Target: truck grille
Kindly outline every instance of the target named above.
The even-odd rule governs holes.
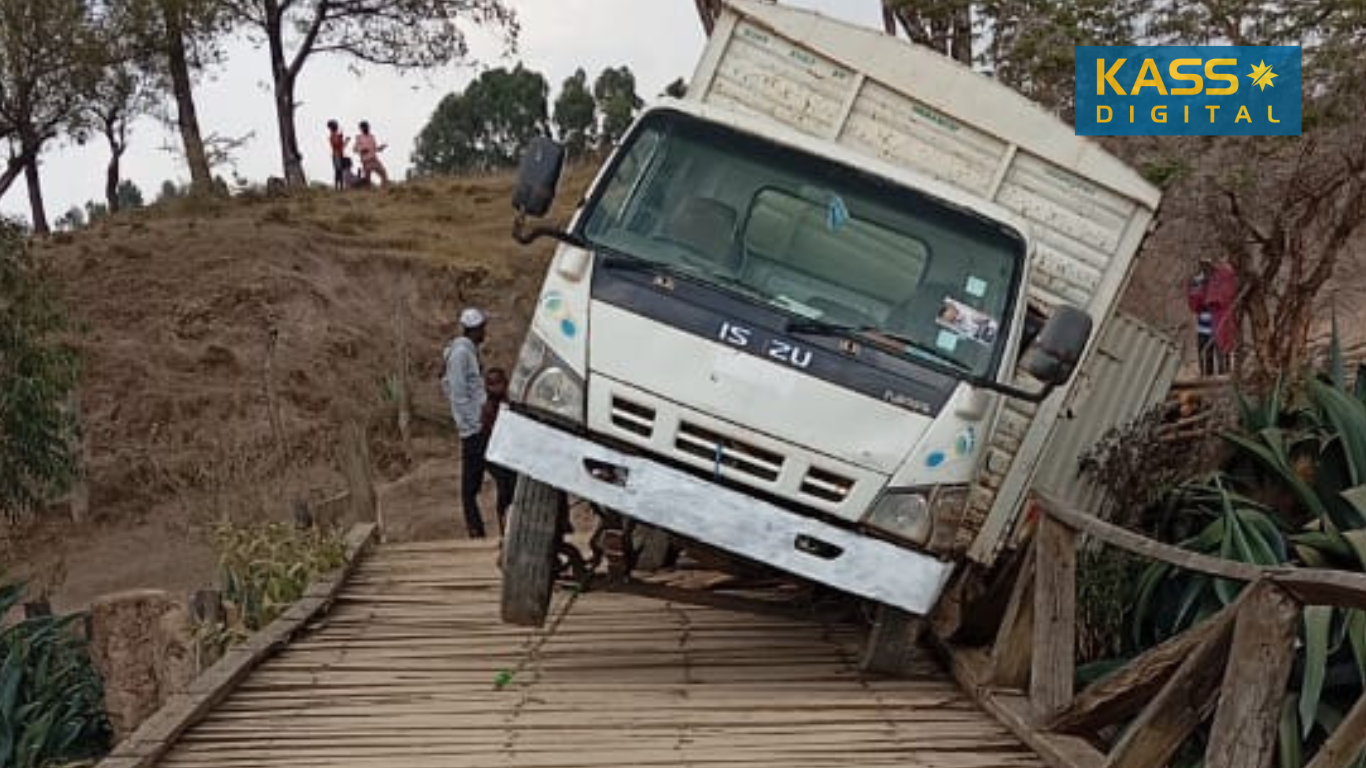
[[[855,483],[852,479],[824,470],[812,466],[808,471],[800,487],[802,493],[824,500],[837,503],[842,502],[850,493]]]
[[[647,438],[653,435],[656,411],[652,408],[617,397],[612,397],[611,420],[615,426],[628,432]]]
[[[625,433],[656,444],[661,440],[680,454],[701,462],[714,470],[724,469],[729,477],[739,479],[743,476],[758,484],[772,488],[778,484],[787,459],[783,454],[736,437],[729,436],[687,420],[680,421],[671,441],[668,434],[655,435],[661,424],[657,408],[613,393],[610,402],[610,421],[613,426]],[[807,469],[796,491],[799,495],[828,504],[842,504],[854,491],[856,481],[850,477],[814,466]]]
[[[775,481],[782,470],[783,456],[733,438],[729,438],[688,422],[682,422],[675,439],[675,447],[681,452],[712,461],[717,465],[736,470],[768,482]]]

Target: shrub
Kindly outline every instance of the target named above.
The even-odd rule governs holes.
[[[345,562],[345,539],[340,532],[315,528],[299,529],[281,522],[249,525],[223,524],[216,529],[215,535],[220,579],[225,603],[230,619],[225,631],[229,640],[238,639],[269,624],[302,595],[315,577],[339,567]]]
[[[0,631],[0,767],[35,768],[95,757],[108,750],[110,731],[103,709],[102,682],[92,662],[86,643],[72,628],[80,616],[29,618]],[[0,617],[15,607],[23,595],[23,583],[0,583]]]
[[[52,282],[32,259],[21,226],[0,218],[0,512],[11,521],[27,513],[68,483],[75,465],[70,446],[76,424],[63,405],[77,382],[77,357],[59,339],[69,327]]]
[[[1261,399],[1241,398],[1240,425],[1223,436],[1236,451],[1220,470],[1176,486],[1160,503],[1174,510],[1193,532],[1179,543],[1183,547],[1222,558],[1263,565],[1284,565],[1366,571],[1366,370],[1350,386],[1335,340],[1327,373],[1309,378],[1294,393],[1279,384]],[[1311,605],[1305,609],[1293,687],[1296,700],[1284,708],[1281,732],[1282,768],[1300,768],[1302,758],[1318,748],[1366,686],[1366,612]],[[1138,581],[1132,616],[1134,639],[1139,647],[1147,647],[1190,627],[1232,602],[1243,588],[1240,584],[1174,568],[1163,563],[1151,563]],[[1366,766],[1366,755],[1355,765]]]

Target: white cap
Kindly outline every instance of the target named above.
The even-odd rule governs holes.
[[[480,309],[470,307],[465,309],[460,313],[459,320],[460,324],[464,327],[470,329],[481,327],[486,322],[486,316]]]

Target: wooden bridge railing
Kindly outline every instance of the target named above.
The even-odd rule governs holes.
[[[954,649],[954,671],[963,685],[1056,768],[1163,768],[1202,723],[1214,717],[1204,761],[1205,768],[1269,768],[1276,754],[1280,714],[1292,668],[1303,606],[1315,604],[1366,610],[1366,575],[1330,570],[1258,566],[1211,557],[1163,544],[1081,513],[1041,499],[1039,525],[1018,577],[994,642],[989,649]],[[1131,660],[1126,666],[1079,692],[1074,691],[1077,626],[1076,589],[1076,552],[1081,534],[1142,557],[1200,573],[1250,584],[1231,605],[1198,625]],[[1306,768],[1349,768],[1366,751],[1366,700],[1360,699]],[[1121,728],[1119,739],[1107,747],[1101,732]]]

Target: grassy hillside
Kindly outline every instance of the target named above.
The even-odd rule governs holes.
[[[210,579],[213,566],[204,542],[207,526],[224,517],[287,517],[293,498],[321,499],[346,487],[333,458],[342,426],[351,421],[365,425],[382,479],[393,482],[426,465],[453,466],[455,445],[438,389],[440,351],[455,329],[454,317],[465,304],[484,306],[493,316],[487,363],[510,366],[535,297],[551,245],[524,248],[510,239],[510,177],[432,180],[379,190],[344,193],[312,191],[281,199],[247,198],[213,202],[183,201],[122,215],[40,245],[41,256],[53,260],[77,322],[84,365],[81,402],[89,448],[92,523],[79,527],[51,521],[25,533],[18,554],[22,570],[63,586],[58,598],[73,603],[110,589],[151,585],[187,590]],[[401,450],[384,381],[398,373],[402,338],[408,346],[413,397],[419,411],[435,417],[420,424],[409,456]],[[562,196],[566,216],[588,176],[572,173]],[[457,502],[453,493],[442,512],[454,518]]]

